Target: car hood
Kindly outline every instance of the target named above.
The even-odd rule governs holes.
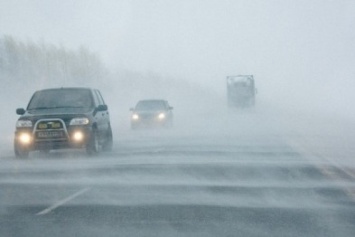
[[[134,113],[141,114],[154,114],[165,113],[168,111],[162,110],[137,110],[133,111]]]
[[[31,110],[27,110],[24,116],[28,117],[33,116],[39,116],[44,115],[42,116],[49,115],[61,115],[66,114],[64,115],[75,114],[84,114],[92,112],[94,110],[91,108],[56,108],[54,109],[49,109]]]

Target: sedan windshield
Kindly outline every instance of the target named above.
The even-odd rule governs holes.
[[[90,90],[76,89],[60,89],[56,90],[49,90],[39,91],[35,93],[30,102],[28,108],[29,110],[38,109],[43,109],[66,108],[87,108],[92,107],[93,104],[91,95]]]
[[[136,110],[154,110],[152,111],[159,110],[164,110],[166,109],[164,101],[154,100],[150,100],[152,101],[142,101],[138,102],[137,107],[136,105]]]

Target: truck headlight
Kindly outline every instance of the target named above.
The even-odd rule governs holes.
[[[88,122],[90,122],[88,118],[75,118],[71,120],[69,125],[86,125],[90,123]]]
[[[32,127],[32,121],[28,120],[18,120],[16,124],[16,127],[20,128],[27,127]]]

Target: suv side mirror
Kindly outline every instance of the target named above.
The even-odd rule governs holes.
[[[107,111],[108,110],[108,106],[106,105],[99,105],[96,110],[97,111]]]
[[[134,111],[134,108],[130,108],[129,111]]]
[[[16,113],[17,115],[21,115],[25,114],[25,110],[22,108],[18,108],[17,110],[16,108]]]
[[[171,106],[170,105],[169,110],[173,110],[173,107]]]

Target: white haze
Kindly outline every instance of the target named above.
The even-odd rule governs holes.
[[[54,184],[53,199],[60,199],[67,185],[91,186],[91,190],[68,205],[102,204],[119,206],[141,204],[179,204],[189,204],[236,207],[280,207],[280,213],[294,208],[305,217],[314,212],[317,218],[311,220],[310,225],[332,228],[340,236],[351,236],[342,227],[354,229],[337,219],[353,202],[346,203],[342,197],[331,202],[327,195],[337,199],[337,192],[331,193],[332,188],[354,191],[353,179],[354,175],[355,111],[353,107],[355,82],[355,1],[351,0],[97,0],[0,0],[0,36],[9,35],[22,42],[43,42],[75,50],[83,45],[100,56],[108,71],[106,78],[86,84],[74,80],[60,84],[49,80],[40,85],[28,83],[24,87],[15,82],[4,85],[1,77],[0,100],[1,110],[0,169],[4,183],[35,185],[32,195],[24,197],[14,191],[8,195],[11,205],[44,204],[51,200],[49,191],[38,191],[41,186]],[[87,159],[85,151],[53,152],[43,159],[36,153],[30,155],[30,161],[14,159],[13,142],[16,118],[15,109],[26,106],[33,92],[38,89],[60,86],[87,86],[99,88],[109,106],[114,137],[114,152],[100,154],[97,159]],[[160,98],[167,99],[174,108],[174,127],[170,129],[130,131],[129,123],[130,109],[139,99]],[[257,90],[256,108],[228,110],[226,98],[226,76],[233,74],[254,74]],[[247,189],[260,187],[262,196],[252,191],[244,197],[243,192],[218,192],[220,186]],[[260,231],[258,235],[266,235],[265,230],[248,221],[254,214],[237,221],[242,228]],[[334,165],[349,170],[349,178],[331,177],[333,169],[321,169]],[[327,173],[322,180],[301,170],[311,164]],[[297,225],[297,218],[278,222],[276,231],[283,231],[288,224]],[[92,228],[73,221],[76,230]],[[328,210],[331,215],[326,218],[317,211],[321,209]],[[319,194],[321,188],[329,188],[329,194],[323,196]],[[107,229],[106,236],[117,229]],[[267,227],[273,220],[265,219]],[[286,187],[296,192],[287,193]],[[195,229],[194,222],[188,227]],[[174,227],[182,223],[173,222]],[[215,185],[217,192],[211,192]]]
[[[225,104],[225,76],[233,74],[254,74],[258,90],[256,111],[259,115],[268,117],[281,116],[276,111],[298,118],[313,117],[320,127],[328,127],[328,120],[334,118],[344,120],[352,124],[355,117],[353,88],[355,87],[355,49],[354,45],[355,35],[353,28],[355,17],[355,1],[306,0],[294,1],[279,0],[267,1],[188,0],[170,1],[161,0],[105,1],[85,0],[73,1],[53,0],[47,1],[35,0],[31,1],[21,0],[8,1],[0,0],[0,35],[12,35],[15,39],[46,42],[74,49],[82,45],[99,54],[110,72],[110,83],[103,84],[99,81],[93,85],[102,91],[116,121],[116,129],[128,129],[128,110],[138,99],[155,97],[168,99],[175,108],[177,123],[185,126],[198,114],[195,123],[191,123],[191,128],[205,118],[218,118],[223,128],[223,120],[229,116]],[[36,85],[32,86],[31,91],[12,91],[10,84],[7,97],[13,97],[12,102],[4,104],[12,113],[16,107],[25,107]],[[12,130],[16,116],[14,114],[3,129]],[[40,86],[76,86],[77,82],[73,81],[62,85],[50,84]],[[214,122],[215,128],[199,125],[202,130],[207,128],[218,131],[220,127]],[[267,127],[271,130],[278,126]]]
[[[225,93],[224,76],[232,74],[255,74],[260,99],[266,99],[279,106],[301,108],[314,111],[354,117],[354,110],[350,102],[353,100],[355,51],[353,44],[355,37],[353,26],[355,18],[355,1],[336,1],[315,0],[289,1],[280,0],[266,1],[207,1],[201,0],[165,1],[161,0],[143,1],[95,1],[91,0],[71,1],[56,0],[46,1],[35,0],[31,1],[8,1],[2,0],[0,10],[0,33],[9,35],[25,40],[43,41],[74,48],[84,45],[94,52],[98,52],[112,71],[130,70],[146,74],[152,72],[167,78],[175,77],[207,89],[212,93],[223,97]]]

